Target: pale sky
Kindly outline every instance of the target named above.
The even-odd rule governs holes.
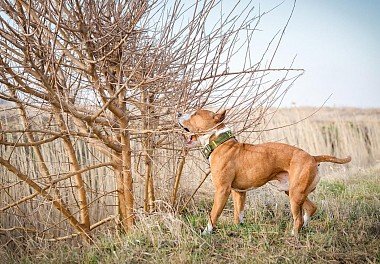
[[[283,106],[289,106],[293,102],[300,106],[319,106],[332,94],[326,105],[331,106],[374,107],[380,107],[380,1],[370,0],[357,1],[339,0],[299,0],[296,4],[296,8],[281,45],[275,64],[279,67],[288,65],[292,58],[297,55],[295,67],[306,69],[305,73],[290,90],[283,101]],[[292,9],[293,1],[285,1],[283,4],[266,17],[261,25],[262,30],[261,34],[273,35],[281,26],[285,24]],[[267,9],[281,2],[273,0],[259,1],[261,9]]]

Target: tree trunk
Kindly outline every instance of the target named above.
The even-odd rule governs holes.
[[[151,132],[144,135],[143,148],[144,148],[145,166],[145,182],[144,205],[144,210],[149,213],[153,212],[155,208],[154,180],[152,174],[153,170],[154,140],[154,136]],[[158,119],[152,116],[155,114],[152,104],[154,100],[154,94],[149,94],[149,90],[144,90],[142,94],[142,107],[143,125],[143,129],[152,130],[156,129],[158,124]]]
[[[124,192],[124,176],[122,172],[122,168],[121,157],[120,158],[116,158],[112,161],[115,163],[115,173],[117,186],[118,208],[119,221],[120,221],[123,231],[127,231],[127,227],[128,225],[126,221],[127,217],[127,214],[125,204],[126,204]]]
[[[153,164],[152,160],[153,154],[151,135],[152,134],[147,134],[146,137],[144,146],[145,150],[145,178],[146,182],[145,183],[144,204],[144,209],[145,211],[150,213],[154,211],[154,201],[155,203],[154,186],[153,176],[152,174]]]
[[[119,164],[120,164],[120,174],[118,184],[118,189],[122,190],[122,194],[119,194],[119,199],[122,198],[119,202],[120,212],[122,212],[122,223],[125,231],[127,232],[131,230],[134,224],[134,203],[133,188],[132,165],[132,160],[130,140],[130,134],[128,130],[128,123],[129,123],[127,110],[125,100],[125,90],[119,94],[119,104],[124,115],[120,120],[120,131],[119,135],[121,146],[121,152]]]
[[[133,187],[133,181],[131,167],[131,158],[130,137],[129,133],[126,129],[126,122],[122,121],[121,124],[121,130],[123,131],[121,134],[122,154],[121,152],[122,163],[121,161],[122,166],[121,175],[122,173],[123,186],[124,204],[121,205],[124,206],[125,214],[123,220],[124,227],[126,231],[130,231],[133,226],[134,222],[134,214],[133,210],[134,206]]]

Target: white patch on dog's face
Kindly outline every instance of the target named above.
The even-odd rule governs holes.
[[[186,114],[181,115],[178,119],[179,124],[183,127],[184,127],[184,122],[189,120],[190,119],[192,114],[190,114],[186,113]]]

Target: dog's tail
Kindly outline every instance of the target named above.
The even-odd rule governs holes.
[[[317,163],[318,162],[330,162],[339,164],[343,164],[347,163],[351,161],[351,157],[349,156],[348,156],[345,158],[338,158],[333,156],[325,155],[322,155],[318,156],[313,156]]]

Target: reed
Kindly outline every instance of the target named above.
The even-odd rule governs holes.
[[[363,168],[372,166],[380,160],[380,136],[378,132],[380,128],[380,110],[374,109],[344,109],[327,108],[311,115],[316,110],[311,108],[294,108],[287,109],[278,109],[273,117],[270,113],[263,124],[254,131],[246,131],[238,135],[239,140],[256,144],[261,142],[274,141],[283,142],[297,146],[313,154],[330,154],[340,156],[352,155],[352,162],[346,166],[323,164],[321,171],[322,177],[330,175],[347,174],[348,169]],[[8,241],[9,237],[38,237],[42,239],[52,239],[62,236],[67,236],[69,227],[65,218],[56,211],[52,210],[52,204],[43,197],[38,195],[33,196],[34,192],[28,185],[20,181],[11,173],[4,168],[0,166],[0,182],[1,186],[0,199],[1,232],[6,235],[0,236],[1,240]],[[84,172],[83,177],[88,195],[89,208],[91,223],[96,223],[117,214],[116,178],[109,167],[102,167]],[[177,138],[178,145],[155,150],[155,158],[153,163],[152,174],[154,178],[157,203],[172,201],[172,192],[179,160],[181,137]],[[208,164],[197,150],[191,150],[186,157],[179,185],[177,204],[179,208],[203,179],[208,170]],[[0,146],[0,154],[5,160],[12,151],[11,162],[21,170],[27,172],[30,178],[44,186],[49,187],[47,182],[38,172],[38,164],[34,153],[27,148],[14,148],[7,146]],[[58,175],[62,172],[70,171],[71,166],[69,159],[65,154],[64,146],[62,140],[56,140],[51,143],[44,144],[41,149],[51,173]],[[144,204],[144,186],[145,180],[144,171],[140,171],[142,161],[141,146],[133,145],[134,190],[136,205],[136,213],[142,212]],[[105,163],[110,160],[90,144],[77,140],[74,145],[80,166],[85,167],[97,163]],[[72,190],[76,183],[70,178],[59,182],[53,187],[46,189],[51,194],[55,189],[60,192],[62,199],[75,216],[79,216],[78,201]],[[199,190],[195,197],[200,197],[213,192],[210,176]],[[113,218],[100,229],[108,228],[115,229],[115,223]],[[15,121],[11,117],[3,118],[4,126],[17,125],[6,123]],[[236,131],[240,124],[232,124]],[[192,200],[189,205],[193,207],[196,203]],[[297,122],[310,115],[312,116],[298,123]],[[284,127],[278,130],[270,128]],[[19,139],[8,139],[14,142]]]

